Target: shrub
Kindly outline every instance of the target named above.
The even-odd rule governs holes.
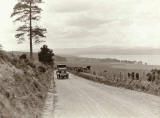
[[[38,69],[39,72],[45,73],[46,72],[46,68],[42,66],[39,66]]]
[[[33,68],[36,68],[36,66],[32,61],[28,61],[27,65],[28,65]]]
[[[21,60],[26,60],[27,59],[27,55],[26,54],[22,54],[19,58]]]
[[[93,71],[93,75],[96,75],[96,73],[97,72]]]

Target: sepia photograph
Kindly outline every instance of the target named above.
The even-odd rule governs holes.
[[[160,0],[1,0],[0,9],[0,118],[160,118]]]

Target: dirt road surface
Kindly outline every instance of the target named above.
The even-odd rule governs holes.
[[[52,118],[160,118],[160,97],[155,96],[139,92],[128,90],[121,88],[117,88],[97,83],[78,77],[74,75],[70,74],[70,78],[65,80],[57,80],[56,78],[56,84],[57,98],[58,98],[54,112],[54,117]]]

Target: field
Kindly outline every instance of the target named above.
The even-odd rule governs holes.
[[[153,69],[160,69],[160,66],[147,65],[137,64],[130,64],[114,62],[102,62],[96,61],[86,60],[70,59],[70,57],[67,61],[63,61],[55,62],[58,64],[63,63],[70,67],[84,67],[88,66],[88,65],[92,67],[92,73],[94,72],[101,76],[102,75],[104,74],[104,70],[106,73],[106,70],[108,74],[117,74],[115,75],[122,73],[120,74],[127,75],[129,74],[127,73],[136,72],[134,73],[138,73],[142,76],[141,77],[145,75]]]
[[[160,66],[145,65],[139,64],[132,64],[113,62],[102,62],[93,60],[93,61],[86,59],[81,60],[75,59],[77,60],[71,59],[69,59],[65,62],[56,62],[57,64],[62,63],[63,63],[70,67],[81,67],[85,68],[87,66],[91,66],[91,70],[90,73],[81,73],[83,74],[78,73],[74,73],[74,74],[79,75],[85,78],[102,83],[112,85],[118,87],[123,87],[129,89],[146,92],[152,94],[156,95],[160,95],[160,86],[159,88],[160,82],[160,77],[159,73],[156,77],[151,71],[153,69],[160,69]],[[153,80],[149,80],[148,73],[151,73],[151,79],[156,78]],[[134,76],[132,76],[132,73],[134,73]],[[130,76],[127,75],[130,74]],[[138,78],[137,76],[138,73]]]

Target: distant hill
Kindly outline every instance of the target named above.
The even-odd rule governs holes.
[[[65,57],[55,55],[55,58],[54,56],[56,63],[58,61],[59,62],[63,62],[67,61]]]
[[[95,46],[96,47],[82,48],[70,48],[58,49],[54,49],[55,52],[59,55],[67,55],[74,56],[89,55],[160,55],[160,49],[150,48],[140,48],[142,47],[129,48],[115,47]]]
[[[64,57],[66,58],[67,62],[74,63],[78,63],[76,62],[81,63],[121,63],[132,64],[136,64],[136,61],[123,60],[119,60],[114,58],[106,58],[102,59],[98,58],[93,58],[79,57],[69,56]]]

